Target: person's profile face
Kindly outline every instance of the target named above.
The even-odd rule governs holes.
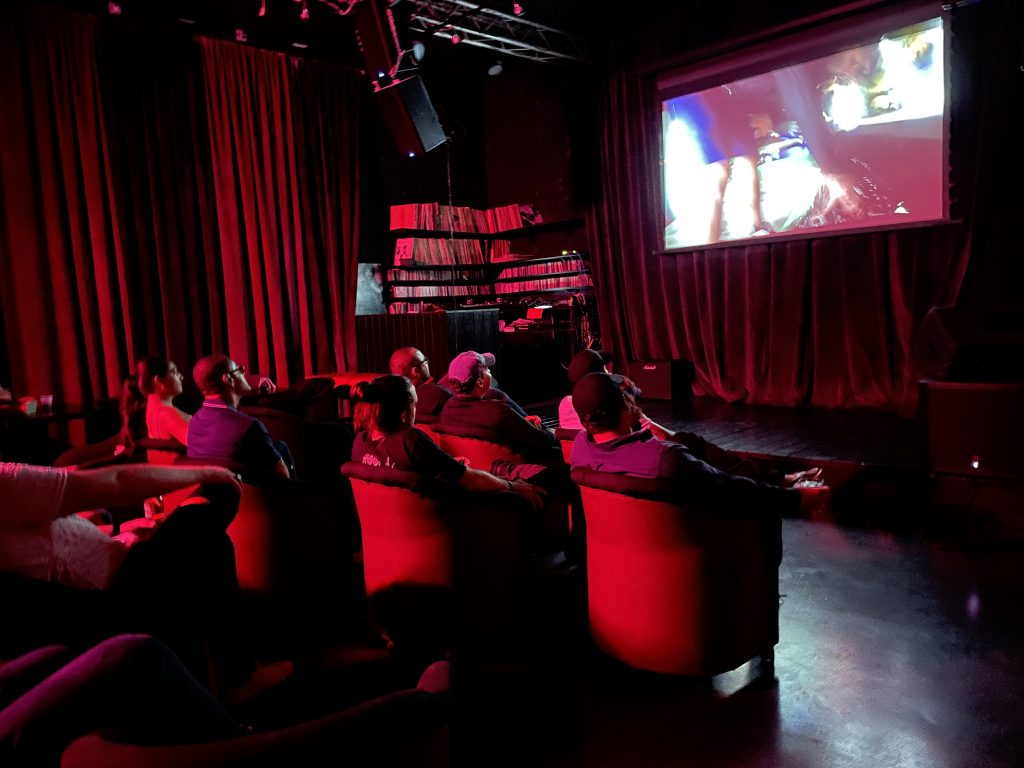
[[[228,369],[224,376],[227,384],[230,389],[237,393],[242,394],[250,392],[251,388],[246,377],[246,368],[232,360],[229,360]]]
[[[410,372],[409,377],[414,383],[426,381],[430,379],[431,375],[429,367],[429,361],[423,353],[418,352],[410,364]]]
[[[183,389],[183,374],[172,361],[167,372],[163,377],[156,377],[158,392],[163,396],[176,396],[182,393]]]

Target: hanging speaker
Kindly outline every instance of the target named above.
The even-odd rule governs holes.
[[[445,142],[446,137],[423,82],[418,75],[413,75],[378,90],[373,98],[377,100],[383,117],[400,151],[407,156],[416,156],[435,148]]]
[[[381,114],[400,151],[407,156],[419,155],[444,143],[446,138],[423,81],[406,66],[413,58],[410,51],[403,52],[399,35],[405,31],[401,21],[384,0],[366,0],[361,5],[356,21],[357,42],[367,67],[367,75],[372,80],[375,92],[373,99],[378,103]],[[402,56],[407,56],[403,65]]]

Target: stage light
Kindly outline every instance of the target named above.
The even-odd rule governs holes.
[[[420,62],[424,58],[426,51],[425,44],[419,40],[415,40],[412,42],[411,51],[415,61]]]
[[[260,17],[264,17],[266,14],[266,0],[261,0],[261,6],[258,15]]]
[[[451,39],[451,44],[459,44],[462,39],[460,35],[456,32],[452,34]]]
[[[500,60],[498,60],[492,65],[487,69],[487,74],[491,76],[497,76],[503,73],[503,66]]]
[[[304,0],[303,1],[302,9],[300,13],[300,19],[304,21],[309,21],[310,16],[307,4]]]
[[[520,16],[524,15],[525,11],[524,7],[518,2],[513,2],[513,12],[515,16]]]

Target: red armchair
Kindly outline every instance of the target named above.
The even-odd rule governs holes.
[[[524,499],[512,493],[467,494],[442,488],[413,473],[349,462],[341,470],[350,479],[362,533],[364,574],[368,607],[376,626],[396,644],[453,646],[461,639],[499,638],[515,628],[523,610],[526,572],[523,520],[529,508]]]
[[[495,460],[509,461],[515,463],[525,463],[525,459],[508,447],[482,439],[445,433],[438,433],[440,447],[452,456],[466,458],[472,468],[490,471],[491,466]]]
[[[762,662],[771,661],[778,638],[778,567],[780,552],[780,520],[770,515],[759,515],[757,510],[744,510],[731,514],[684,503],[685,488],[673,483],[576,468],[571,476],[581,489],[587,532],[588,593],[589,621],[592,637],[599,649],[635,668],[684,675],[712,675],[731,670],[760,655]]]

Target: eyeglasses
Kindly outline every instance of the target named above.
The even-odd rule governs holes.
[[[244,375],[246,372],[246,366],[242,365],[228,371],[227,371],[225,375],[230,376],[237,374]]]
[[[413,365],[414,369],[416,367],[420,367],[428,363],[429,359],[425,357],[421,360],[417,362]]]

